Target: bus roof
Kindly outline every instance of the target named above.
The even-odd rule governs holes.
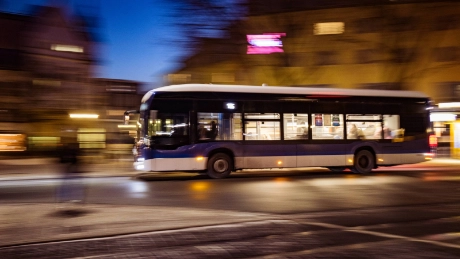
[[[381,97],[418,98],[430,98],[422,92],[414,91],[390,90],[360,89],[325,88],[303,87],[281,86],[264,86],[242,85],[204,84],[182,84],[180,85],[173,85],[161,87],[151,90],[144,98],[148,95],[149,96],[155,92],[218,92],[241,93],[281,94],[295,94],[315,96],[358,96]]]

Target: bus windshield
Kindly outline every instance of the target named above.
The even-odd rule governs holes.
[[[188,114],[184,113],[160,113],[156,112],[156,118],[150,118],[148,125],[148,136],[164,136],[168,137],[177,136],[188,136],[188,127],[189,125]]]

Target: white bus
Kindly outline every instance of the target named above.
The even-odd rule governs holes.
[[[212,178],[225,178],[234,170],[246,169],[316,167],[326,167],[334,171],[342,171],[348,168],[357,173],[369,173],[373,169],[379,167],[422,162],[431,158],[429,144],[430,122],[429,118],[430,100],[425,94],[413,91],[401,91],[259,86],[199,84],[184,84],[167,86],[151,90],[143,97],[140,109],[140,133],[138,165],[146,171],[188,171],[206,173]]]

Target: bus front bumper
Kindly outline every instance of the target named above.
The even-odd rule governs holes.
[[[207,161],[207,157],[194,157],[190,158],[158,158],[145,160],[143,161],[135,162],[134,166],[136,170],[149,171],[197,171],[206,170]]]

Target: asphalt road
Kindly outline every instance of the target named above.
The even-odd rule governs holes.
[[[460,202],[460,171],[381,171],[368,175],[357,175],[348,173],[338,174],[322,169],[312,169],[306,172],[298,170],[286,171],[256,171],[233,174],[231,178],[218,180],[208,179],[202,176],[190,174],[149,174],[139,175],[135,178],[119,177],[95,178],[81,178],[73,181],[85,188],[85,202],[90,203],[97,203],[123,205],[152,205],[186,207],[284,214],[326,211],[337,211],[351,209],[450,203]],[[54,202],[59,188],[64,182],[60,179],[48,179],[44,180],[25,180],[0,182],[0,202]]]
[[[254,171],[232,174],[229,179],[213,180],[198,175],[174,173],[168,174],[143,174],[133,178],[125,177],[81,178],[73,181],[80,187],[84,187],[86,203],[119,205],[166,206],[195,209],[213,209],[273,215],[276,220],[221,226],[207,226],[186,231],[156,232],[102,239],[73,241],[62,243],[48,243],[3,250],[6,259],[18,254],[23,258],[63,258],[52,251],[70,251],[68,258],[284,258],[460,258],[460,170],[379,170],[371,175],[338,174],[322,169],[314,168],[307,171],[295,170]],[[56,194],[63,182],[59,179],[25,180],[0,182],[0,203],[47,203],[56,201]]]

